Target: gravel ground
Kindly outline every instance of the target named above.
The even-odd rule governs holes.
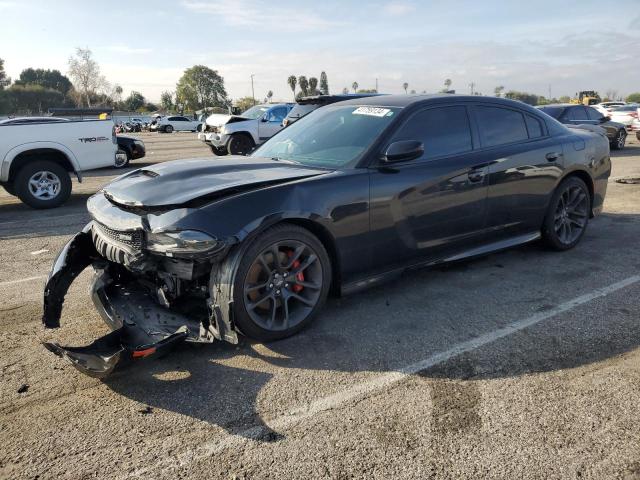
[[[409,273],[399,280],[358,295],[331,300],[313,326],[294,338],[270,344],[184,345],[164,359],[142,364],[102,382],[82,375],[39,345],[44,339],[82,345],[107,331],[87,297],[88,271],[71,287],[60,331],[44,331],[40,325],[42,284],[59,247],[86,223],[85,199],[121,171],[106,170],[90,173],[82,184],[74,184],[73,200],[55,211],[33,211],[0,190],[0,452],[0,478],[191,478],[594,478],[640,479],[640,306],[640,257],[636,240],[640,234],[640,186],[615,183],[616,178],[640,175],[640,145],[634,138],[622,153],[613,153],[613,171],[603,215],[593,220],[580,247],[565,253],[550,252],[535,244],[448,267]],[[140,134],[147,144],[148,158],[132,162],[132,167],[179,158],[211,155],[191,134]]]

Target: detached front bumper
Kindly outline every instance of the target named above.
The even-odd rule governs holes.
[[[237,337],[231,327],[229,321],[215,302],[209,301],[211,315],[195,319],[160,304],[155,293],[126,271],[124,266],[109,261],[96,250],[91,232],[92,224],[88,224],[83,231],[77,234],[66,244],[57,257],[46,284],[44,294],[44,310],[42,321],[46,328],[56,328],[60,326],[60,320],[65,296],[71,284],[85,268],[92,266],[95,274],[91,289],[93,303],[103,319],[112,331],[89,345],[80,347],[62,346],[56,343],[44,343],[45,347],[58,356],[67,360],[82,373],[99,378],[107,376],[119,366],[135,360],[163,354],[182,341],[203,342],[211,343],[216,338],[237,343]]]

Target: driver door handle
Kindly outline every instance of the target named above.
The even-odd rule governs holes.
[[[556,152],[551,152],[546,154],[546,158],[549,162],[553,162],[559,160],[563,155],[562,153]]]
[[[484,178],[486,174],[485,170],[483,169],[474,169],[468,173],[468,178],[470,182],[476,183],[481,182]]]

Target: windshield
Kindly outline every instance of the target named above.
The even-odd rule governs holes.
[[[262,116],[268,109],[268,107],[262,106],[255,106],[250,108],[241,114],[240,116],[245,118],[252,119],[256,119]]]
[[[305,165],[330,168],[340,168],[355,162],[393,120],[400,108],[361,106],[336,106],[320,108],[299,120],[270,139],[251,155],[290,161]]]
[[[309,104],[302,104],[304,105],[297,104],[293,108],[288,115],[289,118],[294,118],[298,119],[306,115],[315,109],[319,108],[319,105]]]

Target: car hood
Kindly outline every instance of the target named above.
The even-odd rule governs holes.
[[[251,121],[251,119],[236,115],[213,114],[206,118],[206,124],[213,127],[219,127],[226,124],[231,123],[247,121]]]
[[[203,158],[166,162],[130,172],[116,179],[102,190],[104,195],[113,203],[128,207],[135,207],[148,209],[187,206],[196,206],[195,203],[211,201],[255,189],[328,173],[328,170],[318,169],[257,157],[231,156],[221,160]]]

